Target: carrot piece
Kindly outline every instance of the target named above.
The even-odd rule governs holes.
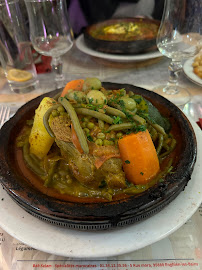
[[[133,134],[127,135],[118,141],[119,148],[123,165],[123,167],[127,180],[135,184],[145,184],[149,182],[158,172],[160,168],[157,153],[149,133],[147,129],[146,131],[140,132]]]
[[[84,80],[82,79],[76,79],[78,80],[73,80],[67,83],[63,90],[61,94],[61,97],[64,97],[70,89],[77,90],[77,91],[81,91],[83,86]]]
[[[109,154],[109,155],[98,157],[95,159],[95,167],[98,169],[102,166],[104,162],[111,158],[120,158],[120,154]]]
[[[73,126],[73,124],[71,124],[71,133],[72,141],[77,150],[81,153],[83,153],[83,150],[81,146],[78,138],[77,135]]]

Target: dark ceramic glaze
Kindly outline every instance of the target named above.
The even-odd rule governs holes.
[[[143,53],[157,49],[156,48],[156,37],[151,39],[138,40],[130,41],[109,41],[97,39],[91,36],[90,31],[92,28],[94,29],[99,26],[104,25],[120,22],[120,21],[125,22],[129,21],[136,22],[142,21],[146,23],[160,25],[160,22],[156,20],[145,18],[128,18],[124,19],[114,19],[98,23],[87,27],[84,32],[84,40],[87,46],[93,49],[94,50],[106,53],[117,54],[136,54]]]
[[[102,85],[107,89],[119,89],[124,88],[128,91],[132,91],[143,96],[152,102],[161,112],[164,116],[168,117],[177,130],[178,151],[174,163],[174,173],[167,175],[163,183],[159,183],[142,194],[109,202],[79,202],[67,201],[50,197],[42,193],[29,183],[29,179],[23,176],[23,173],[18,166],[13,153],[16,136],[24,124],[26,120],[31,118],[43,97],[48,96],[52,97],[59,91],[56,90],[38,97],[32,100],[20,108],[14,116],[4,125],[0,131],[0,181],[2,185],[11,197],[22,207],[31,214],[50,223],[71,228],[85,230],[99,230],[125,226],[144,219],[158,212],[169,203],[184,189],[191,177],[196,159],[196,140],[194,132],[186,116],[174,105],[162,97],[154,93],[132,85],[111,83],[106,82]]]

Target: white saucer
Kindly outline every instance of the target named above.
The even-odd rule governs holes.
[[[197,139],[197,144],[198,150],[197,159],[191,179],[183,192],[174,200],[160,212],[144,221],[123,228],[110,231],[88,232],[71,230],[54,226],[46,223],[30,215],[17,205],[7,194],[1,187],[0,190],[0,226],[8,233],[14,237],[28,245],[45,252],[67,257],[88,258],[108,257],[131,252],[149,245],[166,237],[175,231],[185,223],[195,212],[200,205],[202,200],[202,184],[201,180],[202,168],[202,132],[199,128],[196,123],[190,120],[195,131]]]
[[[201,77],[199,77],[193,72],[193,68],[192,66],[194,59],[195,58],[191,58],[189,59],[184,63],[183,70],[185,74],[188,78],[189,79],[193,82],[199,85],[200,86],[202,86],[202,79],[199,78]]]
[[[99,52],[92,49],[87,46],[84,41],[84,37],[82,33],[76,40],[76,45],[79,50],[89,55],[94,56],[100,58],[106,59],[111,61],[120,62],[131,62],[147,60],[155,58],[162,56],[162,55],[159,51],[149,52],[144,54],[130,55],[125,55],[111,54]]]

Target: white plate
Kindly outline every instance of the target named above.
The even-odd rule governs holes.
[[[77,231],[58,227],[46,223],[30,215],[17,205],[7,194],[1,187],[0,190],[0,226],[8,233],[14,237],[28,245],[45,252],[68,257],[91,258],[106,257],[118,255],[134,251],[149,245],[166,237],[175,231],[185,223],[195,212],[201,203],[202,199],[202,183],[200,180],[202,172],[202,132],[194,122],[190,120],[194,128],[197,138],[198,152],[196,164],[191,179],[183,192],[173,201],[160,212],[144,221],[119,229],[106,231],[92,232]]]
[[[183,70],[186,76],[193,82],[199,85],[200,86],[202,86],[202,79],[201,79],[193,72],[193,68],[192,66],[194,59],[195,58],[191,58],[189,59],[184,63]]]
[[[76,40],[76,45],[79,50],[89,55],[94,56],[100,58],[106,59],[111,61],[122,62],[131,62],[147,60],[155,58],[162,56],[162,55],[159,51],[149,52],[144,54],[130,55],[125,55],[111,54],[99,52],[92,49],[87,46],[84,41],[84,37],[82,33]]]

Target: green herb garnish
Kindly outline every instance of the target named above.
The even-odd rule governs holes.
[[[127,164],[130,164],[130,161],[129,160],[125,160],[126,165]]]

